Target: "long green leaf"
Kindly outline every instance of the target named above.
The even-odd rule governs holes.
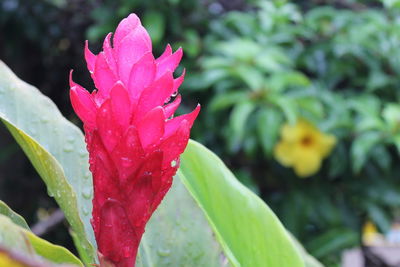
[[[190,266],[203,267],[218,267],[229,266],[219,244],[215,239],[214,235],[202,211],[196,203],[178,177],[175,177],[172,187],[159,207],[153,215],[146,227],[146,231],[141,242],[140,251],[136,267],[159,267],[163,266],[180,267]]]
[[[30,229],[24,218],[12,210],[7,204],[0,200],[0,214],[2,214],[6,216],[12,220],[13,222],[14,223],[28,230]]]
[[[88,158],[82,133],[78,128],[64,118],[52,101],[34,87],[20,80],[4,63],[0,61],[0,117],[24,151],[47,186],[49,195],[54,197],[64,212],[67,219],[77,236],[80,244],[86,254],[84,258],[90,258],[92,264],[94,261],[94,237],[90,222],[92,186],[91,176],[88,169]]]
[[[187,188],[204,212],[207,218],[223,248],[225,253],[233,266],[251,267],[260,266],[285,266],[296,267],[304,266],[304,261],[285,229],[277,218],[264,202],[239,182],[218,157],[199,143],[191,141],[181,158],[181,165],[179,176]]]
[[[52,262],[57,263],[62,263],[73,264],[76,266],[83,266],[79,259],[74,256],[73,254],[63,247],[56,245],[50,243],[45,240],[38,237],[31,232],[13,223],[12,220],[4,215],[0,214],[0,245],[4,247],[12,249],[18,251],[23,252],[27,255],[34,257],[38,255]]]

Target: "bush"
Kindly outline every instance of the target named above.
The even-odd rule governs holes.
[[[382,8],[341,9],[330,6],[314,7],[304,12],[296,5],[282,1],[261,2],[250,11],[229,13],[211,23],[211,31],[205,40],[206,53],[199,62],[200,72],[186,83],[195,94],[205,97],[202,117],[204,130],[195,137],[215,148],[235,169],[244,182],[257,190],[272,206],[284,223],[306,246],[315,255],[329,264],[338,260],[339,252],[344,248],[360,244],[359,234],[361,225],[368,218],[375,222],[384,233],[390,228],[391,221],[397,214],[400,201],[396,174],[400,145],[400,110],[398,89],[400,64],[397,50],[400,45],[399,21],[395,18],[399,11]],[[293,124],[299,119],[304,119],[318,127],[321,132],[333,134],[337,140],[335,148],[317,174],[306,180],[300,180],[292,170],[283,167],[275,160],[274,151],[279,139],[281,129],[285,123]]]

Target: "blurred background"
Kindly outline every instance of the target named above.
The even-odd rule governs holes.
[[[188,112],[199,102],[203,109],[193,129],[192,138],[204,144],[220,156],[241,181],[268,203],[283,223],[301,242],[307,250],[327,266],[340,266],[340,256],[344,249],[360,246],[361,242],[375,242],[375,237],[379,234],[379,242],[396,242],[390,235],[398,231],[400,214],[400,0],[367,1],[345,0],[276,1],[240,0],[160,0],[146,1],[122,0],[0,0],[0,57],[20,78],[37,87],[54,101],[66,117],[78,125],[79,121],[73,112],[69,100],[68,73],[73,67],[75,80],[88,88],[93,88],[83,57],[84,40],[89,39],[91,51],[100,52],[104,35],[114,30],[120,20],[132,12],[137,13],[152,37],[155,56],[160,55],[168,42],[175,49],[183,46],[184,56],[178,74],[186,67],[186,78],[180,90],[184,100],[180,112]],[[47,219],[56,209],[56,204],[46,193],[45,187],[27,159],[4,127],[0,125],[0,198],[25,217],[31,225]],[[45,233],[44,237],[54,242],[73,247],[63,223]]]

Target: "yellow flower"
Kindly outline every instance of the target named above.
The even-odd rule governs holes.
[[[383,243],[384,241],[384,237],[378,232],[377,228],[371,221],[367,221],[363,226],[362,233],[362,241],[364,245],[369,246],[379,245]]]
[[[0,254],[0,266],[15,267],[28,267],[27,265],[23,264],[12,258],[5,252],[1,251]]]
[[[320,168],[323,159],[329,155],[336,142],[336,138],[332,135],[325,134],[319,131],[315,126],[304,120],[298,120],[296,124],[292,125],[286,124],[281,128],[281,139],[275,147],[274,152],[275,157],[284,167],[293,167],[296,174],[300,177],[307,177],[316,173]]]

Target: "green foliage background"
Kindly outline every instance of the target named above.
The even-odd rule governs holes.
[[[216,152],[248,187],[259,194],[270,206],[289,230],[305,245],[306,249],[329,266],[337,266],[342,249],[359,245],[361,225],[368,219],[374,221],[382,232],[388,231],[392,219],[400,215],[399,153],[400,149],[400,107],[399,100],[400,48],[399,1],[295,1],[208,1],[184,0],[140,1],[26,0],[5,0],[0,3],[0,56],[22,79],[35,85],[54,100],[66,116],[79,124],[69,104],[67,77],[70,68],[74,68],[76,78],[88,88],[92,88],[83,61],[83,42],[89,38],[92,50],[99,51],[103,35],[113,30],[121,19],[131,12],[139,14],[152,37],[155,53],[160,55],[168,41],[176,49],[182,45],[185,55],[182,65],[187,69],[186,80],[181,89],[186,105],[181,111],[185,112],[193,108],[198,101],[202,104],[202,112],[191,136]],[[334,134],[338,140],[338,145],[317,174],[307,179],[301,179],[275,161],[272,154],[282,123],[295,121],[299,116],[316,123],[322,131]],[[14,177],[24,177],[19,187],[11,180],[8,165],[12,162],[22,166],[28,166],[7,134],[3,129],[0,133],[0,146],[7,148],[0,152],[0,193],[2,198],[32,223],[37,220],[35,213],[39,206],[49,208],[55,205],[46,197],[28,193],[41,187],[29,178],[35,175],[25,168],[15,171]],[[16,198],[12,190],[23,192],[34,201],[27,206]],[[53,233],[52,239],[70,242],[64,237]]]

